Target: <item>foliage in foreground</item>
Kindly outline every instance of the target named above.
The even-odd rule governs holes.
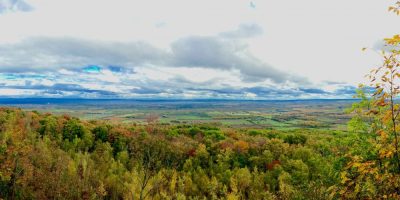
[[[341,198],[346,199],[400,199],[400,143],[400,106],[398,98],[400,93],[400,35],[396,35],[391,38],[385,39],[385,46],[381,53],[383,62],[381,66],[373,70],[367,76],[370,80],[370,85],[367,87],[361,85],[357,95],[361,102],[354,104],[351,111],[356,115],[349,123],[352,131],[357,132],[363,139],[364,151],[350,151],[346,156],[347,161],[344,168],[341,173],[341,181],[339,185],[333,187],[335,191],[339,193]],[[400,0],[395,5],[388,9],[400,16]]]
[[[339,183],[339,172],[344,161],[340,158],[351,148],[358,148],[358,144],[354,142],[357,138],[342,132],[315,130],[297,130],[287,131],[234,129],[208,124],[172,126],[158,124],[154,122],[144,125],[107,124],[103,121],[84,121],[66,116],[56,116],[34,112],[25,112],[19,109],[3,108],[0,111],[0,197],[7,199],[327,199],[332,198],[332,186]]]

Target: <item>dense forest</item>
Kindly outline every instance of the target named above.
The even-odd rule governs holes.
[[[162,125],[150,120],[147,125],[109,124],[105,121],[84,121],[66,116],[57,116],[11,108],[1,108],[0,113],[1,146],[0,151],[0,195],[7,199],[194,199],[328,199],[330,195],[335,196],[332,186],[341,184],[340,173],[348,160],[344,156],[352,150],[361,152],[365,151],[365,141],[356,134],[335,131],[309,130],[303,129],[288,131],[232,129],[211,124],[185,125]]]

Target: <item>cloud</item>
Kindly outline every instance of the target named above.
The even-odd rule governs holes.
[[[247,46],[241,39],[251,38],[263,33],[262,29],[256,24],[242,24],[235,30],[211,36],[193,36],[183,37],[172,42],[168,48],[162,49],[144,41],[128,42],[111,42],[65,37],[32,37],[13,44],[0,44],[0,89],[15,90],[14,94],[26,93],[32,96],[57,97],[116,98],[156,97],[161,98],[171,97],[178,98],[218,98],[259,99],[314,98],[319,95],[327,97],[334,94],[317,88],[310,87],[310,83],[306,78],[288,73],[270,65],[252,55]],[[348,94],[343,91],[339,91],[343,95]]]
[[[0,0],[0,15],[4,13],[11,12],[16,12],[20,11],[23,12],[27,12],[33,10],[33,7],[27,3],[23,0]]]
[[[179,1],[167,2],[122,0],[117,2],[89,0],[85,1],[71,0],[46,1],[30,0],[0,0],[0,23],[2,27],[0,34],[0,73],[8,74],[6,78],[0,78],[0,84],[10,85],[19,79],[32,81],[32,85],[39,84],[39,78],[53,82],[49,85],[57,83],[74,83],[90,89],[102,89],[87,84],[98,85],[123,96],[135,87],[147,90],[162,88],[161,92],[181,92],[176,88],[183,88],[191,94],[207,95],[208,92],[218,95],[230,95],[222,92],[231,92],[241,96],[241,88],[262,87],[257,95],[276,93],[307,94],[299,89],[323,88],[329,94],[319,94],[315,90],[313,95],[327,96],[349,83],[356,84],[364,81],[364,73],[380,63],[380,57],[373,54],[362,53],[360,49],[365,46],[373,46],[372,42],[384,37],[388,37],[398,32],[398,26],[388,26],[388,24],[398,24],[398,18],[383,12],[373,16],[370,11],[386,9],[386,5],[378,1],[336,1],[328,6],[323,3],[293,1],[289,4],[285,1],[224,1]],[[192,74],[179,73],[191,82],[169,78],[185,68],[192,68]],[[100,73],[87,73],[82,69],[92,65],[101,67]],[[202,45],[191,46],[196,40],[211,41]],[[145,69],[155,69],[159,74],[152,73],[144,75]],[[339,84],[321,83],[325,80],[343,82]],[[34,74],[45,76],[40,78],[28,77]],[[382,49],[382,44],[376,44],[376,49]],[[179,47],[172,49],[175,43],[180,43]],[[200,46],[205,51],[196,51]],[[310,79],[309,85],[303,76]],[[355,8],[360,13],[354,14]],[[208,89],[216,91],[208,91],[199,89]],[[188,49],[187,53],[181,49]]]
[[[164,51],[154,47],[148,43],[142,42],[129,42],[125,43],[115,42],[106,42],[87,40],[72,38],[60,38],[36,37],[23,40],[16,44],[6,44],[0,45],[0,72],[13,72],[56,71],[61,68],[74,69],[80,69],[84,66],[94,65],[103,66],[123,66],[130,67],[149,63],[154,64],[161,64],[168,59],[168,54]]]
[[[340,93],[333,92],[329,92],[317,89],[311,90],[312,89],[290,88],[286,89],[284,88],[262,87],[252,87],[236,88],[232,87],[216,88],[197,88],[192,86],[188,88],[183,88],[179,90],[175,90],[173,91],[175,95],[181,95],[186,93],[197,94],[196,98],[230,98],[245,99],[249,98],[254,99],[296,99],[319,98],[351,98],[350,93],[341,93],[341,91],[337,91]],[[171,91],[161,90],[155,90],[153,91],[147,87],[146,94],[150,95],[156,95],[160,93],[167,93],[171,94]]]
[[[234,40],[226,39],[216,36],[192,36],[179,39],[171,44],[171,51],[157,48],[145,42],[129,42],[125,43],[115,42],[106,42],[87,40],[72,38],[57,38],[37,37],[24,40],[16,44],[6,44],[0,45],[0,73],[35,72],[56,72],[61,68],[72,70],[82,70],[83,67],[87,66],[107,67],[112,70],[133,70],[135,67],[149,65],[160,66],[205,68],[218,69],[228,71],[233,70],[237,70],[242,74],[241,79],[248,82],[256,82],[268,80],[277,83],[293,82],[305,84],[308,81],[302,77],[292,75],[277,69],[263,62],[249,53],[247,46]]]
[[[23,79],[41,79],[46,77],[45,75],[35,74],[15,74],[9,73],[11,74],[0,74],[0,80],[1,78],[10,80]]]
[[[145,77],[140,76],[142,68],[138,70],[138,74],[127,74],[124,72],[113,72],[108,69],[104,69],[99,73],[84,73],[76,71],[62,75],[55,73],[40,77],[33,74],[20,76],[21,74],[9,74],[0,76],[0,96],[24,93],[31,97],[39,96],[44,97],[63,97],[86,98],[167,98],[194,98],[251,99],[294,99],[317,98],[350,98],[354,93],[354,87],[348,85],[340,86],[331,91],[327,91],[317,88],[289,87],[274,84],[262,86],[256,83],[252,84],[242,84],[230,83],[224,80],[219,80],[211,79],[199,82],[196,82],[179,75],[164,79],[160,79],[156,76],[149,75]],[[99,75],[107,71],[118,78],[118,84],[112,82]],[[7,93],[3,90],[14,90],[14,93]]]
[[[90,93],[98,95],[100,97],[105,97],[110,96],[114,97],[119,96],[114,92],[113,92],[105,90],[97,90],[89,89],[85,88],[80,85],[76,84],[62,84],[58,83],[50,86],[44,85],[32,85],[32,84],[28,82],[27,84],[23,85],[16,85],[0,86],[0,88],[10,89],[25,90],[37,90],[39,93],[44,94],[73,94],[77,96],[84,95]]]
[[[313,94],[326,94],[327,92],[321,89],[315,88],[300,88],[299,90],[306,93]]]
[[[334,93],[338,95],[341,95],[352,96],[356,94],[356,90],[357,88],[353,86],[347,86],[349,85],[345,86],[336,90]],[[370,90],[371,93],[371,91],[373,92],[374,90]]]
[[[342,85],[346,84],[346,82],[340,81],[329,81],[327,80],[322,82],[329,85]]]
[[[276,83],[282,83],[289,81],[300,83],[307,83],[307,79],[292,75],[277,69],[265,63],[251,55],[247,50],[246,46],[235,42],[217,37],[207,36],[191,36],[179,40],[173,43],[171,46],[173,57],[173,65],[177,66],[192,67],[199,67],[226,70],[238,70],[242,73],[242,80],[254,82],[261,81],[268,79]]]
[[[178,39],[171,43],[168,48],[162,49],[144,41],[130,42],[111,42],[63,37],[59,38],[51,37],[38,37],[28,38],[17,43],[0,44],[0,89],[15,90],[14,94],[25,93],[33,96],[54,97],[119,98],[154,97],[163,98],[167,97],[182,98],[250,98],[268,99],[287,98],[302,98],[313,97],[317,95],[328,96],[332,94],[312,87],[306,78],[285,72],[262,61],[251,54],[247,46],[239,39],[252,37],[262,34],[262,29],[256,25],[239,25],[237,30],[212,36],[189,36]]]
[[[220,36],[228,38],[238,39],[243,38],[248,38],[262,35],[263,33],[263,28],[256,24],[240,24],[237,30],[225,32],[220,33]]]
[[[139,87],[141,88],[136,88],[131,90],[131,92],[138,94],[158,94],[163,93],[166,91],[163,89],[158,88],[144,87]]]

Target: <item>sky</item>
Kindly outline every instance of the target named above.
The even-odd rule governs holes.
[[[380,65],[382,61],[377,52],[382,46],[382,39],[400,33],[400,18],[387,11],[393,0],[305,0],[299,1],[291,0],[173,0],[165,1],[145,0],[0,0],[0,97],[24,98],[29,97],[62,98],[161,98],[188,99],[322,99],[351,98],[358,84],[366,82],[364,76],[372,69]],[[369,49],[364,52],[360,50],[365,47]]]

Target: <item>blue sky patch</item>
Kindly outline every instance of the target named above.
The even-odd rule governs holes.
[[[83,69],[84,72],[91,73],[99,73],[101,71],[101,67],[94,65],[90,65],[84,68]]]
[[[113,72],[122,72],[123,71],[122,67],[116,66],[109,66],[108,69]]]

